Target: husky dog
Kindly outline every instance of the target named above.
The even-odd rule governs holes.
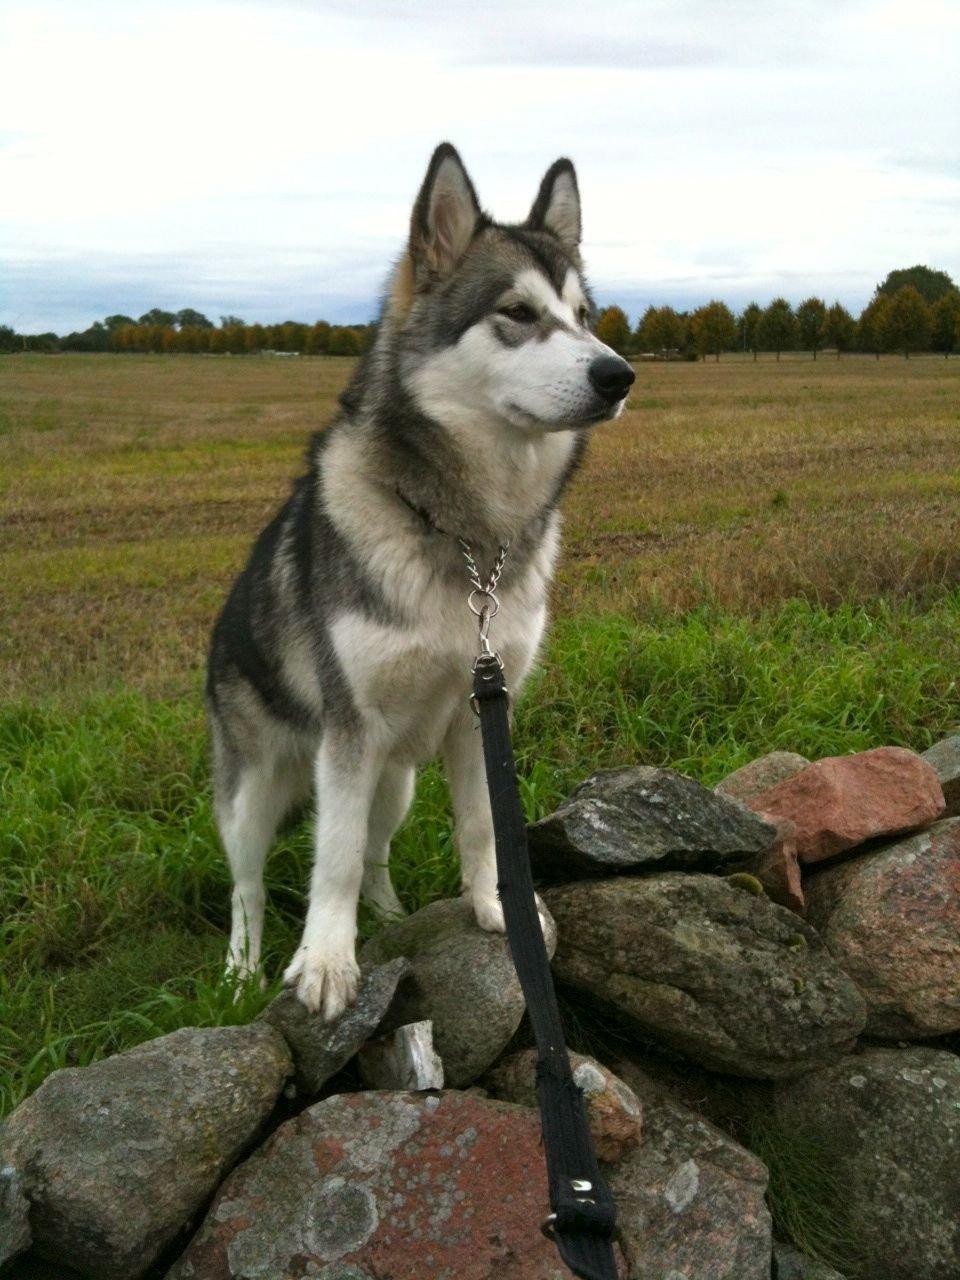
[[[259,966],[264,908],[263,865],[278,825],[289,809],[315,790],[315,852],[303,939],[284,976],[307,1008],[333,1020],[357,997],[356,912],[359,894],[385,914],[402,910],[388,873],[389,842],[411,803],[416,767],[441,752],[451,789],[464,892],[482,929],[504,931],[478,722],[469,704],[478,625],[466,604],[470,585],[459,539],[468,543],[483,575],[508,543],[494,637],[513,695],[519,693],[542,638],[560,525],[557,500],[584,452],[590,425],[618,416],[634,376],[631,366],[590,333],[593,304],[582,273],[580,201],[574,167],[563,158],[548,169],[526,222],[503,226],[484,214],[457,150],[445,142],[434,153],[412,212],[409,243],[390,280],[373,347],[360,363],[333,423],[311,441],[308,472],[260,536],[212,632],[207,686],[216,816],[234,880],[228,969],[245,976]]]

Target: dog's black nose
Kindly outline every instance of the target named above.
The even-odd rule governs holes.
[[[591,383],[599,395],[612,404],[622,399],[626,394],[635,379],[635,373],[632,367],[624,360],[616,356],[600,356],[589,365],[588,375]]]

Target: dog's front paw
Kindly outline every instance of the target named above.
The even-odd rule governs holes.
[[[347,1007],[355,1002],[359,987],[359,970],[354,957],[325,952],[320,948],[301,945],[284,975],[284,984],[294,987],[298,998],[310,1012],[320,1014],[325,1022],[332,1022],[342,1014]]]
[[[472,900],[476,920],[479,927],[488,932],[506,932],[506,926],[501,902],[497,894],[478,895],[474,893]],[[545,906],[537,894],[536,903],[542,931],[545,936],[549,936],[550,928]]]

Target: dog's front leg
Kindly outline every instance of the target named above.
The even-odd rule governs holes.
[[[497,887],[498,878],[492,817],[488,793],[479,721],[467,704],[462,711],[458,710],[445,738],[442,752],[453,804],[455,823],[455,842],[460,859],[463,894],[471,901],[477,922],[482,929],[494,932],[505,932],[505,923]],[[543,919],[542,905],[538,896],[537,905]]]
[[[298,997],[312,1012],[321,1012],[326,1022],[337,1018],[356,997],[360,978],[355,956],[357,906],[363,871],[369,815],[381,763],[378,753],[363,734],[332,731],[326,731],[315,761],[316,803],[315,849],[307,914],[301,944],[284,975],[285,983],[295,985]]]

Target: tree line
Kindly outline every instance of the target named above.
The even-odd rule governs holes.
[[[718,299],[689,312],[650,305],[632,328],[625,310],[615,305],[604,308],[597,318],[597,335],[620,354],[696,359],[731,351],[758,352],[810,351],[814,358],[826,347],[839,354],[856,350],[868,353],[934,351],[949,355],[960,347],[960,292],[948,274],[921,266],[891,271],[857,319],[837,301],[830,307],[819,297],[808,297],[795,308],[784,297],[775,298],[765,307],[751,302],[738,314]],[[188,308],[173,312],[155,308],[136,318],[120,314],[109,316],[84,330],[59,337],[55,334],[24,335],[0,325],[0,350],[172,353],[249,354],[267,351],[295,354],[356,356],[370,346],[375,325],[334,325],[321,319],[311,324],[290,320],[277,324],[248,324],[234,315],[221,316],[217,326],[199,311]]]
[[[679,312],[670,307],[648,307],[632,330],[626,313],[618,306],[607,307],[600,315],[595,329],[599,337],[621,354],[704,358],[730,351],[765,352],[808,351],[814,356],[828,346],[837,353],[860,351],[879,355],[884,352],[901,352],[936,351],[949,355],[960,347],[960,292],[947,274],[920,266],[891,272],[857,319],[837,301],[830,307],[819,297],[808,297],[795,308],[784,297],[775,298],[764,308],[753,301],[737,315],[723,302],[715,299],[691,312]]]

